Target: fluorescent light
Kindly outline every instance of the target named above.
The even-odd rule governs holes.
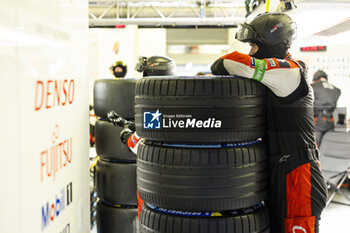
[[[186,46],[184,45],[169,45],[168,48],[168,53],[173,54],[182,54],[186,53]]]
[[[199,53],[202,54],[221,54],[223,52],[227,52],[229,50],[229,46],[227,45],[199,45]]]

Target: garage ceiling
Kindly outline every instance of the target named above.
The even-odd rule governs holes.
[[[245,18],[245,7],[244,0],[210,0],[212,1],[202,0],[193,1],[185,0],[159,0],[155,1],[125,0],[90,0],[89,5],[89,13],[90,27],[113,27],[116,25],[136,24],[140,26],[157,27],[200,26],[212,26],[216,27],[227,26],[235,26],[239,23],[243,22]]]
[[[89,19],[90,27],[114,27],[117,25],[135,24],[141,27],[166,27],[170,28],[187,27],[233,27],[246,20],[245,15],[246,13],[244,0],[89,0]],[[298,24],[298,38],[309,38],[312,42],[315,36],[328,37],[350,30],[350,0],[294,0],[298,8],[288,12]],[[258,14],[265,11],[265,4],[260,6],[247,18],[249,20]],[[274,11],[281,0],[270,0],[270,11]]]

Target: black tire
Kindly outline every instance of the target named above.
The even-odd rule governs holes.
[[[105,203],[111,205],[137,205],[136,186],[136,163],[119,163],[104,161],[103,159],[99,159],[96,166],[96,188],[98,197]]]
[[[139,233],[139,228],[138,213],[137,215],[138,209],[136,208],[119,208],[106,205],[101,202],[97,203],[97,232],[100,233]]]
[[[267,194],[268,177],[267,170],[267,158],[265,150],[261,142],[256,142],[253,144],[239,147],[221,148],[186,148],[164,147],[140,143],[138,152],[137,169],[137,186],[139,195],[142,200],[155,206],[163,207],[169,209],[192,211],[218,211],[245,208],[261,202],[266,198]]]
[[[135,86],[137,79],[118,79],[111,80],[103,79],[95,81],[94,86],[94,107],[95,115],[103,118],[107,118],[107,112],[112,111],[112,110],[122,117],[128,119],[134,119],[134,106]]]
[[[264,135],[265,127],[265,89],[262,84],[256,81],[243,78],[223,76],[219,77],[160,77],[144,78],[139,80],[136,85],[135,96],[135,116],[136,130],[142,138],[150,140],[168,142],[210,143],[217,142],[236,142],[248,140],[256,140]],[[162,116],[153,119],[157,115],[151,115],[158,111]],[[177,124],[175,127],[172,123]]]
[[[121,141],[120,137],[120,133],[122,128],[114,125],[110,122],[101,120],[97,120],[95,126],[95,142],[96,152],[100,157],[100,158],[118,161],[125,161],[136,162],[136,155],[130,151],[130,149]]]
[[[156,209],[150,208],[147,204],[142,206],[140,217],[140,232],[143,233],[269,233],[269,217],[267,208],[262,205],[256,206],[242,210],[225,212],[221,212],[222,216],[208,217],[198,217],[199,212],[192,214],[198,216],[187,216],[191,214],[189,212],[170,211],[163,209]],[[202,214],[210,216],[210,213],[202,213]]]

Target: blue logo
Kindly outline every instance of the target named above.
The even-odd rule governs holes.
[[[69,183],[69,184],[58,193],[56,194],[52,202],[50,201],[45,202],[42,206],[41,211],[41,228],[43,232],[50,224],[52,222],[68,207],[72,202],[73,201],[73,197],[72,182]]]
[[[255,58],[253,57],[251,57],[251,65],[250,63],[251,67],[255,67]]]
[[[144,129],[160,129],[161,127],[161,114],[158,109],[156,112],[144,112],[143,115],[143,123]]]

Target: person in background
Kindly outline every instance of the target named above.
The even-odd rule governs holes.
[[[117,61],[115,64],[110,67],[111,72],[112,72],[116,79],[117,78],[124,78],[126,76],[127,72],[127,65],[124,64],[123,61]]]
[[[322,139],[325,133],[330,130],[334,130],[334,122],[333,113],[337,105],[338,98],[340,97],[341,93],[340,89],[336,87],[328,82],[328,75],[322,70],[318,70],[313,77],[313,82],[311,85],[313,89],[314,93],[314,120],[316,140],[319,147],[320,147]]]
[[[287,14],[279,13],[264,13],[254,18],[249,24],[245,23],[239,26],[235,38],[242,42],[248,42],[251,47],[249,55],[235,51],[220,58],[213,63],[211,70],[214,75],[236,75],[256,80],[267,86],[266,106],[266,134],[262,139],[266,146],[268,155],[269,187],[269,194],[267,202],[270,214],[270,233],[293,233],[300,232],[315,233],[319,232],[319,222],[321,214],[326,204],[327,194],[327,188],[319,167],[318,152],[315,142],[313,120],[313,98],[311,88],[307,82],[306,66],[303,62],[292,59],[288,51],[296,35],[296,24]]]
[[[175,75],[176,68],[176,64],[175,63],[171,58],[164,56],[152,56],[148,58],[146,57],[140,56],[137,64],[135,69],[139,72],[143,72],[143,77],[152,76],[170,76]]]

